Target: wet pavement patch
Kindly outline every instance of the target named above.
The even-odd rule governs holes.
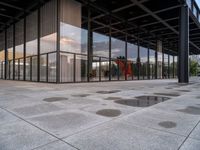
[[[157,104],[161,102],[163,102],[170,99],[171,98],[165,97],[149,96],[139,96],[141,97],[136,97],[136,99],[125,99],[117,100],[114,102],[120,104],[125,105],[137,107],[146,107],[151,106]]]
[[[153,93],[157,95],[169,96],[176,97],[177,97],[181,95],[178,93]]]
[[[123,98],[120,97],[108,97],[103,100],[119,100]]]
[[[54,102],[59,101],[68,100],[68,98],[64,97],[49,97],[51,98],[47,98],[43,99],[43,101],[50,102]]]
[[[189,106],[184,109],[175,110],[177,111],[189,114],[196,115],[200,115],[200,107],[190,106]]]
[[[172,128],[176,127],[176,123],[171,121],[164,121],[157,124],[160,126],[166,128]]]
[[[155,96],[154,96],[139,96],[134,98],[137,98],[135,99],[142,100],[147,100],[154,101],[158,101],[162,102],[167,100],[171,98],[167,97]]]
[[[72,95],[70,96],[77,97],[86,97],[90,95],[91,94],[74,94],[76,95]]]
[[[178,90],[176,91],[185,92],[192,92],[189,90]]]
[[[95,93],[104,94],[110,94],[120,92],[120,90],[112,90],[110,91],[98,91]]]
[[[97,110],[96,114],[108,117],[115,117],[120,115],[121,113],[121,111],[117,109],[103,109],[98,111]]]
[[[164,89],[174,89],[171,87],[167,87]]]

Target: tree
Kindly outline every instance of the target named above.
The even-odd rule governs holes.
[[[198,62],[194,60],[190,60],[190,75],[193,76],[197,75],[197,74],[199,71],[198,66]]]

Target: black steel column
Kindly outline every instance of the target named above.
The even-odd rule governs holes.
[[[38,27],[37,25],[38,30],[38,34],[37,32],[38,35],[37,44],[38,51],[37,52],[37,62],[38,60],[37,65],[37,80],[39,83],[40,79],[40,7],[38,10],[38,19],[37,17],[38,21]],[[32,73],[32,70],[31,71]]]
[[[175,64],[174,59],[175,61],[174,57],[176,56],[173,56],[173,78],[175,78]]]
[[[139,81],[140,77],[140,70],[141,66],[139,65],[141,65],[140,60],[140,44],[139,39],[138,37],[137,44],[137,66],[138,72],[137,77]]]
[[[127,52],[128,44],[127,42],[128,38],[126,33],[125,38],[125,80],[127,80],[127,73],[128,67],[127,56]]]
[[[147,50],[148,50],[147,63],[147,78],[150,79],[150,61],[149,57],[150,53],[149,44]]]
[[[111,72],[112,74],[111,67],[111,55],[112,57],[111,52],[111,36],[112,32],[111,23],[111,19],[110,17],[109,28],[109,81],[111,81]]]
[[[92,76],[91,70],[92,72],[92,60],[93,62],[92,58],[93,60],[92,53],[92,43],[93,39],[92,38],[91,23],[91,13],[89,5],[88,8],[89,6],[88,11],[88,19],[87,17],[88,21],[88,36],[87,34],[88,38],[87,40],[88,44],[88,55],[87,60],[88,58],[87,65],[87,80],[89,83],[90,79],[91,74]]]
[[[168,53],[168,78],[170,78],[170,55]]]
[[[189,15],[188,6],[186,5],[182,5],[180,9],[180,18],[179,35],[179,45],[178,62],[178,82],[181,83],[188,83],[189,81],[189,71],[188,67],[189,51]]]
[[[24,77],[23,75],[23,80],[26,80],[26,16],[24,19],[24,51],[23,49],[24,53],[23,55],[24,59],[23,62],[24,66],[23,70],[24,68],[23,73]]]
[[[165,72],[165,65],[164,58],[165,54],[164,56],[164,50],[162,46],[162,51],[163,49],[162,54],[162,78],[167,78],[164,76]]]
[[[156,45],[155,56],[155,79],[157,79],[157,72],[158,68],[157,70],[158,64],[158,41],[156,41]]]
[[[8,62],[8,57],[7,44],[7,28],[5,28],[5,56],[4,69],[4,79],[7,79],[7,70],[8,64],[7,66]]]
[[[57,47],[57,55],[56,60],[57,58],[56,63],[57,61],[56,65],[57,63],[56,68],[56,83],[60,83],[61,82],[60,71],[60,62],[61,64],[60,59],[60,9],[61,9],[60,7],[61,3],[60,5],[60,0],[57,0],[57,21],[56,19],[57,23],[57,45],[56,43]]]
[[[13,72],[12,70],[13,74],[13,80],[15,80],[15,22],[13,25]],[[19,75],[19,72],[18,73]],[[10,78],[11,80],[11,77]]]

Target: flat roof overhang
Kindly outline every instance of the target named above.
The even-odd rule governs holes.
[[[115,37],[119,39],[125,40],[125,35],[129,36],[128,37],[128,42],[137,43],[139,38],[140,45],[147,46],[151,48],[155,49],[156,44],[157,40],[162,40],[164,49],[166,53],[172,54],[176,55],[178,51],[179,33],[179,22],[180,6],[186,4],[186,1],[176,0],[171,1],[153,0],[115,0],[111,1],[103,0],[89,0],[91,1],[83,0],[76,0],[84,4],[85,10],[89,8],[91,9],[92,30],[97,32],[102,33],[109,35],[109,23],[112,27],[112,32],[111,30],[112,37]],[[189,27],[190,49],[190,54],[200,54],[200,24],[197,18],[193,14],[189,9]],[[82,15],[87,19],[87,13]],[[87,20],[85,22],[85,26],[87,26]]]
[[[169,1],[157,0],[94,0],[75,0],[83,4],[82,10],[82,18],[83,16],[82,27],[87,29],[88,21],[88,9],[92,10],[91,11],[91,25],[92,31],[108,35],[111,33],[113,37],[124,40],[127,38],[127,42],[136,43],[139,41],[141,46],[148,46],[154,50],[156,45],[157,40],[162,40],[165,52],[174,55],[176,55],[178,51],[179,33],[179,18],[180,6],[186,3],[184,0],[171,0]],[[16,0],[12,1],[2,0],[0,3],[0,29],[1,31],[8,27],[13,23],[18,21],[22,18],[43,5],[50,0],[35,0],[31,1],[21,0]],[[190,54],[200,54],[200,24],[197,18],[193,14],[191,10],[189,12],[189,27],[190,49]],[[109,29],[109,25],[113,25],[111,31]]]

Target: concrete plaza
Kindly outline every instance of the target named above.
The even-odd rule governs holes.
[[[37,83],[17,81],[10,81],[0,80],[0,150],[73,150],[77,149],[84,150],[179,150],[200,150],[200,78],[192,78],[190,84],[177,84],[177,80],[151,80],[141,81],[109,82],[80,83],[74,84],[55,84]]]

